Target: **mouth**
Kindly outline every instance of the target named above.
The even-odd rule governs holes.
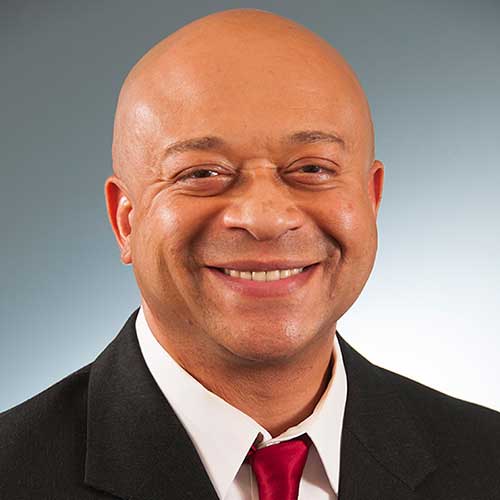
[[[277,281],[290,278],[291,277],[301,273],[306,272],[312,267],[318,264],[318,263],[301,267],[282,269],[258,270],[241,270],[228,268],[214,267],[211,268],[232,277],[247,280],[263,282]]]
[[[278,268],[260,269],[256,270],[254,266],[244,269],[236,269],[232,268],[207,266],[212,276],[231,291],[236,293],[254,297],[271,297],[289,295],[305,285],[316,273],[320,266],[319,262],[302,267]]]

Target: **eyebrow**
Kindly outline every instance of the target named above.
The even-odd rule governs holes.
[[[205,137],[194,138],[178,141],[168,146],[164,151],[162,155],[163,160],[172,155],[189,151],[206,151],[220,149],[229,144],[221,138],[216,136],[203,136]],[[285,137],[281,142],[284,144],[296,145],[294,144],[304,144],[320,142],[328,142],[335,143],[345,149],[345,142],[342,138],[335,134],[316,130],[307,130],[305,131],[299,131]]]
[[[331,142],[339,144],[343,148],[345,148],[345,141],[340,137],[338,135],[317,130],[310,130],[306,131],[301,131],[294,133],[286,138],[283,142],[291,144],[303,144],[319,142]]]
[[[206,137],[193,138],[176,142],[168,146],[164,151],[163,158],[165,158],[171,155],[193,150],[200,150],[200,151],[216,149],[220,149],[227,144],[223,139],[213,136],[204,136]]]

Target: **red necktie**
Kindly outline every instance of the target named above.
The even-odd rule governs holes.
[[[250,463],[256,477],[259,493],[259,500],[297,500],[300,481],[311,441],[305,433],[296,438],[258,449],[252,446],[245,460]]]

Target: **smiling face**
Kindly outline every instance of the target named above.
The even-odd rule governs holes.
[[[355,76],[336,51],[319,38],[290,21],[265,13],[247,14],[244,22],[227,15],[210,16],[181,29],[146,55],[129,76],[119,99],[113,149],[115,174],[106,181],[106,195],[110,218],[122,251],[122,262],[132,263],[147,317],[168,336],[171,350],[183,350],[247,363],[261,361],[268,363],[290,358],[331,337],[337,321],[358,297],[372,269],[377,245],[376,216],[382,190],[383,164],[373,160],[373,141],[369,108]],[[301,273],[285,271],[304,268]]]

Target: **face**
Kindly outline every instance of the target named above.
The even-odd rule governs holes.
[[[237,359],[242,362],[277,361],[293,356],[334,333],[336,322],[358,297],[372,269],[377,245],[376,216],[382,188],[383,166],[373,159],[368,112],[347,70],[325,62],[321,53],[308,61],[286,47],[270,56],[264,44],[242,57],[245,47],[208,58],[199,49],[191,64],[163,65],[162,78],[155,89],[135,96],[125,115],[131,147],[136,147],[145,166],[133,181],[110,177],[106,186],[109,214],[122,249],[122,261],[132,264],[144,305],[156,322],[182,342],[213,356]]]

